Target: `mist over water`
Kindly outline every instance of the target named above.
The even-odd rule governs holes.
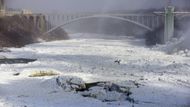
[[[130,10],[150,10],[150,11],[154,9],[164,10],[164,8],[167,4],[168,0],[6,0],[7,6],[9,8],[14,8],[29,9],[33,11],[33,12],[52,13],[52,12],[57,13],[88,12],[102,12],[102,13],[114,11],[115,12],[124,12]],[[86,20],[81,20],[64,27],[64,28],[68,29],[73,32],[78,32],[99,33],[103,33],[117,35],[132,35],[132,32],[137,32],[137,31],[141,32],[142,29],[138,29],[135,27],[133,28],[138,30],[134,30],[126,28],[126,27],[131,25],[130,24],[120,20],[118,20],[107,18],[100,18],[92,19],[94,18]],[[190,0],[172,0],[172,4],[178,8],[176,9],[183,10],[183,8],[190,8]],[[64,22],[58,22],[58,24],[59,24]]]
[[[190,49],[190,21],[187,25],[187,29],[182,36],[183,40],[181,43],[180,48],[181,49]]]

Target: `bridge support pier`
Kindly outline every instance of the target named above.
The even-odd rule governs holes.
[[[36,16],[38,17],[37,22],[37,26],[41,32],[45,32],[47,30],[46,27],[46,20],[44,15],[38,15],[40,16]]]
[[[164,44],[171,39],[174,35],[174,15],[175,17],[174,9],[176,9],[172,6],[168,6],[165,10],[165,25],[164,32],[164,36],[161,41],[163,44]]]
[[[41,32],[46,32],[47,30],[47,22],[45,16],[46,15],[38,14],[25,14],[27,15],[23,15],[29,20],[30,20],[31,24],[32,24]]]

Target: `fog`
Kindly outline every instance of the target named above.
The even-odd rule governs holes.
[[[182,49],[182,50],[186,49],[190,49],[190,41],[189,43],[190,39],[190,19],[186,24],[186,28],[182,29],[184,30],[182,35],[180,36],[182,36],[182,40],[179,46],[179,50]]]
[[[6,0],[6,4],[7,8],[22,9],[28,9],[38,13],[57,12],[65,13],[68,12],[102,12],[120,10],[130,10],[149,9],[153,9],[151,8],[160,9],[164,9],[168,2],[168,0]],[[190,0],[171,0],[173,5],[177,7],[177,9],[183,9],[181,8],[189,9],[190,11]],[[190,29],[189,29],[185,31],[184,37],[186,37],[186,39],[183,43],[183,47],[186,48],[190,47],[190,42],[189,44],[190,36]],[[82,22],[78,24],[79,25],[78,27],[77,24],[72,28],[82,28],[81,25]],[[83,27],[85,30],[90,27],[89,22],[87,25],[89,25],[85,28],[85,21],[83,24],[84,25]],[[99,24],[100,23],[96,23],[99,29],[104,30]],[[124,28],[122,27],[118,27],[115,23],[115,27],[118,28]],[[92,23],[92,20],[88,21],[91,22],[93,26],[96,25]],[[96,22],[100,22],[99,20],[97,21],[93,21]],[[188,25],[186,28],[190,28]],[[95,31],[95,28],[93,28],[93,31]],[[113,20],[109,22],[114,22]],[[102,22],[101,21],[101,25],[102,27]],[[105,26],[109,26],[108,24]],[[117,32],[121,32],[123,31],[119,31]],[[122,22],[121,22],[122,24],[124,23]]]
[[[10,8],[29,9],[35,12],[76,12],[93,11],[97,11],[116,10],[130,10],[139,9],[158,8],[162,8],[167,4],[167,0],[6,0],[7,7]],[[188,5],[186,4],[188,4],[190,0],[173,0],[173,4],[176,5],[180,6],[178,7],[186,6],[184,5],[189,6],[190,4]]]

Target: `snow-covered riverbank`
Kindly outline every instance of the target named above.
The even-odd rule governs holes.
[[[59,72],[63,75],[67,75],[76,76],[82,79],[86,82],[109,81],[126,85],[128,85],[126,81],[134,81],[140,84],[140,88],[132,87],[132,93],[131,97],[138,102],[133,107],[190,107],[190,57],[183,57],[176,55],[168,55],[160,51],[156,51],[146,47],[143,40],[120,36],[116,37],[112,37],[92,34],[74,34],[70,36],[74,39],[63,41],[57,41],[44,43],[34,44],[21,48],[10,48],[11,52],[0,53],[0,55],[10,58],[30,58],[37,59],[37,61],[26,64],[11,64],[13,65],[3,64],[0,65],[0,107],[132,107],[133,104],[127,101],[107,102],[103,102],[99,100],[91,98],[83,97],[81,95],[71,92],[66,92],[61,89],[46,81],[55,77],[46,77],[32,78],[27,76],[32,72],[43,70],[50,70]],[[20,73],[20,76],[14,76],[15,73]],[[121,60],[120,64],[115,62],[117,60]],[[97,38],[88,38],[92,36]]]

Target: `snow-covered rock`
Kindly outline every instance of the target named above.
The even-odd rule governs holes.
[[[174,54],[185,57],[190,57],[190,50],[186,49],[185,50],[181,50],[175,53]]]
[[[125,94],[117,92],[118,91],[107,91],[102,87],[93,87],[88,91],[82,92],[81,94],[82,96],[95,98],[102,101],[116,101],[125,100],[127,97]]]
[[[0,59],[6,59],[6,57],[1,55],[0,54]]]
[[[116,84],[109,82],[101,82],[103,83],[98,83],[97,86],[94,86],[88,89],[87,91],[81,92],[81,95],[85,97],[90,97],[95,98],[102,101],[123,101],[127,99],[131,93],[129,90],[129,88],[120,86]]]
[[[86,88],[85,86],[85,82],[80,78],[73,76],[59,76],[56,78],[56,82],[58,86],[59,86],[66,91],[75,91],[80,90]]]
[[[62,87],[60,88],[67,92],[75,92],[75,91],[79,93],[83,96],[86,97],[90,97],[103,101],[123,101],[128,99],[130,94],[131,94],[130,89],[131,88],[127,87],[121,86],[111,82],[101,82],[89,83],[85,83],[82,79],[75,76],[57,76],[59,77],[52,78],[45,81],[42,85],[57,90],[58,87]]]
[[[11,52],[9,49],[5,48],[0,48],[0,52]]]

